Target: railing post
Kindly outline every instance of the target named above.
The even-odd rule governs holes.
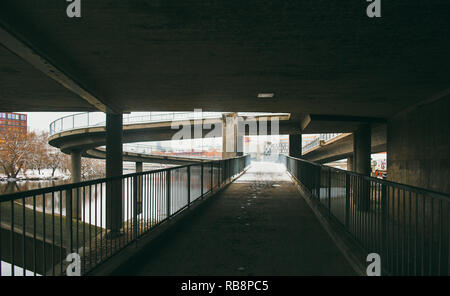
[[[187,166],[187,206],[190,207],[191,199],[191,175],[190,166]]]
[[[387,189],[385,184],[381,184],[381,210],[382,214],[381,221],[381,245],[382,247],[380,256],[381,256],[382,265],[380,266],[385,266],[387,257],[385,259],[387,252],[387,230],[388,208],[387,192],[386,188]]]
[[[138,178],[139,177],[135,176],[133,178],[133,224],[134,234],[134,238],[137,239],[138,234],[137,230],[138,224],[137,226],[138,206]]]
[[[345,179],[346,185],[345,183],[346,188],[345,203],[345,226],[347,230],[349,230],[350,212],[350,175],[346,173],[345,174]]]
[[[221,184],[221,178],[220,180],[221,174],[221,163],[222,162],[218,161],[218,186],[217,184],[218,189],[220,188]]]
[[[202,162],[201,165],[201,196],[203,200],[204,190],[204,166]]]
[[[171,184],[171,171],[169,170],[167,170],[166,179],[166,196],[167,202],[166,200],[167,208],[167,219],[170,219],[171,209],[171,194],[170,190]]]
[[[444,245],[443,243],[444,254],[443,259],[444,260],[442,275],[450,275],[450,201],[445,201],[447,202],[444,202],[445,207],[443,212],[445,213],[444,215],[443,224],[445,227],[443,230],[444,235],[443,236]],[[447,261],[447,265],[445,267],[445,265],[446,260]]]
[[[328,213],[330,217],[331,215],[331,184],[332,186],[331,177],[331,170],[332,169],[328,168],[328,202],[327,200],[328,208]]]
[[[211,178],[210,182],[211,188],[210,190],[212,194],[213,190],[213,162],[211,162],[211,167],[210,180]]]
[[[318,166],[317,173],[317,183],[318,187],[317,194],[317,200],[320,201],[321,191],[321,168],[322,167]]]
[[[66,241],[66,249],[68,254],[73,252],[73,210],[72,193],[72,189],[69,189],[65,191],[66,195],[65,197],[66,201],[66,231],[65,229],[66,238],[65,243]]]

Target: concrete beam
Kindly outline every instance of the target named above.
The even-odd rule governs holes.
[[[367,123],[384,123],[388,122],[386,120],[382,118],[370,117],[352,116],[338,115],[326,115],[316,114],[314,115],[310,115],[310,120],[315,121],[327,121],[344,122],[348,122]]]
[[[304,154],[303,157],[304,159],[321,163],[326,163],[339,160],[344,159],[353,155],[353,150],[354,134],[349,134],[349,135],[333,142],[327,144]],[[386,125],[379,125],[372,128],[371,135],[371,153],[386,152]]]
[[[112,103],[105,100],[96,95],[85,87],[83,83],[80,82],[80,78],[75,75],[70,71],[59,66],[57,60],[62,60],[54,56],[50,57],[44,51],[28,40],[24,36],[17,32],[15,32],[0,19],[0,41],[3,46],[33,66],[38,70],[52,79],[67,89],[71,91],[100,111],[106,112],[119,113],[120,109]]]

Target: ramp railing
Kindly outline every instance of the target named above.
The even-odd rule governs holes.
[[[105,261],[130,244],[137,243],[138,239],[158,226],[189,207],[194,203],[228,183],[248,166],[250,159],[248,155],[234,158],[204,162],[132,174],[22,192],[4,195],[0,195],[0,275],[65,275],[69,272],[83,275]]]
[[[390,275],[449,275],[450,263],[449,258],[450,196],[427,190],[346,171],[283,155],[288,172],[311,193],[310,197],[313,202],[318,205],[324,216],[333,221],[349,234],[353,240],[367,252],[380,254],[383,273]],[[365,257],[361,259],[364,266],[368,264]]]

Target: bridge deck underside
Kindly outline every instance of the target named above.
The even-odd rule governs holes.
[[[306,203],[301,197],[286,173],[284,166],[277,164],[263,165],[255,163],[244,175],[215,198],[190,216],[189,220],[164,236],[158,244],[154,244],[137,259],[138,264],[129,265],[116,272],[121,274],[146,275],[355,275],[354,271],[330,238]]]

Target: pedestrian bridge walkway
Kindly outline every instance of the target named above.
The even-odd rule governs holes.
[[[139,255],[138,259],[116,271],[117,274],[130,275],[352,275],[356,274],[350,265],[331,239],[297,189],[286,172],[285,165],[273,163],[253,163],[249,170],[227,188],[189,216],[189,222],[184,221],[173,231],[169,231],[158,245],[151,246]]]

